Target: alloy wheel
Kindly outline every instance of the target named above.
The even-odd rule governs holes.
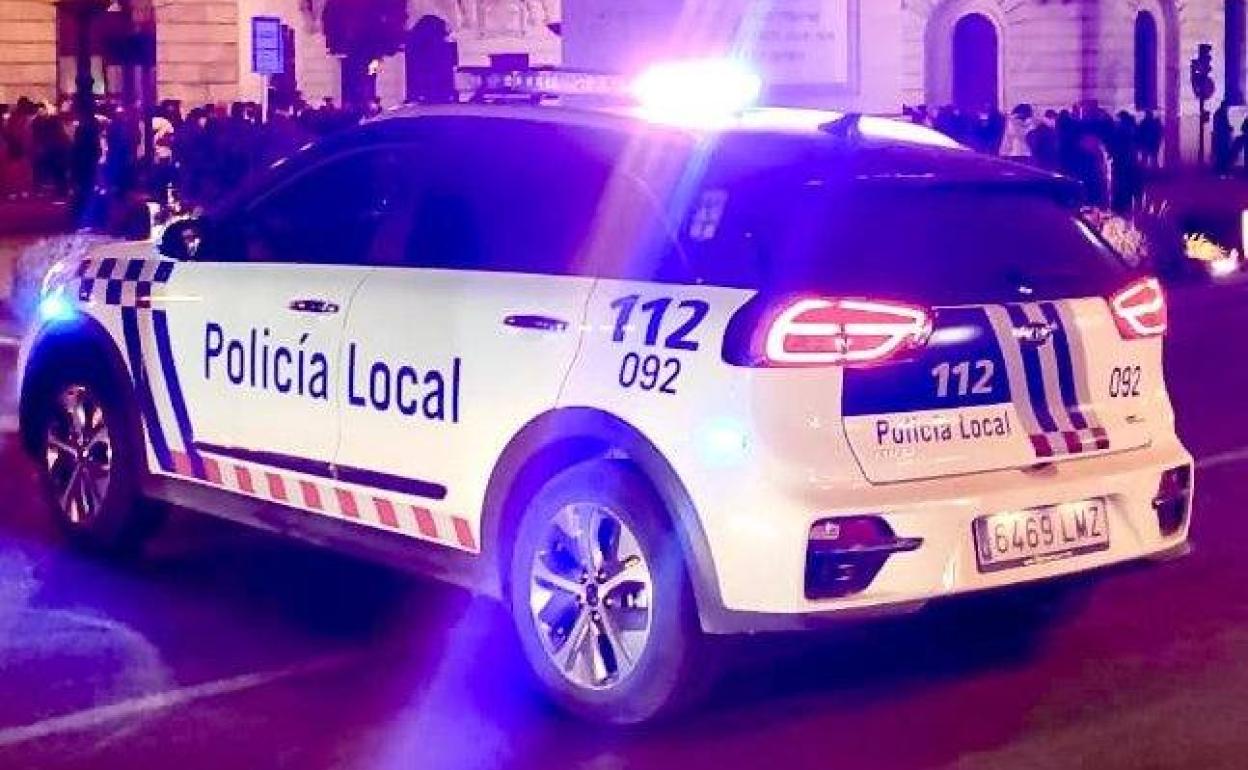
[[[80,526],[88,523],[99,514],[107,494],[112,472],[113,448],[107,417],[99,399],[85,386],[73,385],[64,389],[56,400],[46,429],[44,452],[46,470],[56,505],[69,523]]]
[[[567,505],[548,521],[540,547],[532,559],[530,587],[530,610],[545,652],[563,676],[579,687],[600,690],[616,686],[633,672],[649,641],[652,618],[653,583],[650,565],[635,534],[614,512],[593,502]]]

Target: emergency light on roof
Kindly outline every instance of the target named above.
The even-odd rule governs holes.
[[[687,125],[701,125],[723,121],[757,105],[762,89],[762,81],[759,75],[741,62],[730,59],[705,59],[671,62],[655,65],[641,74],[633,83],[631,91],[645,116],[666,122]]]
[[[591,97],[594,103],[636,107],[643,117],[659,122],[695,127],[712,126],[735,117],[756,105],[762,90],[762,79],[743,63],[729,59],[700,59],[667,62],[652,66],[630,82],[615,75],[548,68],[525,70],[496,70],[486,67],[464,67],[458,71],[457,88],[471,95],[473,101],[527,101],[540,104],[546,98],[571,97]]]
[[[618,99],[627,94],[626,82],[620,77],[608,74],[549,68],[541,68],[526,70],[496,70],[486,67],[464,67],[457,72],[457,90],[471,94],[472,101],[531,101],[540,103],[542,99],[570,96]]]

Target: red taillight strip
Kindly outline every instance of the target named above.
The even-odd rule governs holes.
[[[794,301],[774,318],[767,329],[764,353],[767,362],[775,365],[806,366],[876,363],[887,359],[903,349],[922,344],[931,333],[931,315],[925,310],[907,305],[852,299],[807,298]],[[897,320],[865,321],[860,320],[803,322],[798,320],[804,315],[821,311],[850,315],[866,314],[893,318]],[[792,338],[825,339],[831,342],[826,350],[790,350],[788,343]],[[866,349],[855,349],[853,342],[864,339],[881,341]]]
[[[1125,288],[1109,299],[1109,307],[1113,312],[1113,318],[1123,339],[1137,339],[1160,336],[1165,333],[1168,325],[1166,295],[1158,278],[1142,278]]]
[[[1133,283],[1110,298],[1109,302],[1118,328],[1124,339],[1139,339],[1163,335],[1168,327],[1167,306],[1162,286],[1157,278],[1144,278]]]

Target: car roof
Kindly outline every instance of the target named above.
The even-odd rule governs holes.
[[[503,124],[510,121],[603,130],[642,140],[672,140],[691,144],[706,140],[738,148],[739,159],[756,170],[786,166],[821,179],[864,183],[877,182],[915,186],[963,185],[1026,188],[1066,200],[1077,199],[1079,187],[1074,181],[1032,167],[973,152],[930,128],[892,119],[819,110],[792,108],[757,108],[744,111],[712,126],[692,126],[668,123],[627,108],[503,103],[465,103],[441,105],[406,105],[392,109],[358,126],[311,143],[298,152],[293,159],[312,159],[346,151],[376,141],[401,141],[415,124],[438,119],[472,119]],[[246,184],[218,208],[230,208],[273,180],[269,176]],[[289,164],[280,160],[275,169]]]
[[[385,126],[400,134],[403,123],[435,117],[461,117],[534,122],[611,130],[633,136],[684,136],[691,139],[727,140],[742,145],[805,147],[835,153],[838,161],[835,168],[822,170],[859,180],[941,184],[993,184],[1030,185],[1068,193],[1078,189],[1070,179],[1037,168],[974,152],[931,128],[900,120],[815,109],[764,107],[745,110],[724,121],[701,127],[665,122],[631,108],[595,108],[555,105],[469,103],[444,105],[406,105],[395,108],[368,122],[365,126]],[[762,151],[758,161],[765,165],[770,158]]]

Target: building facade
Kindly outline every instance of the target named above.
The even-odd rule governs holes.
[[[1042,108],[1094,102],[1109,110],[1154,108],[1165,116],[1173,150],[1193,146],[1198,112],[1188,79],[1188,63],[1201,43],[1213,43],[1218,92],[1214,99],[1242,103],[1245,83],[1245,0],[770,0],[766,4],[755,0],[408,0],[409,24],[426,14],[440,15],[454,28],[463,63],[478,63],[494,52],[529,52],[535,61],[626,72],[657,56],[724,51],[752,56],[765,73],[776,101],[893,114],[910,104],[1011,107],[1023,101]],[[277,16],[285,25],[289,49],[287,84],[311,102],[341,98],[340,61],[327,52],[321,19],[327,0],[115,0],[109,14],[122,14],[155,31],[152,80],[158,98],[194,103],[261,99],[265,81],[251,72],[250,27],[254,16]],[[24,96],[47,100],[72,90],[75,38],[64,8],[54,0],[0,0],[0,103]],[[378,93],[386,104],[403,100],[404,57],[400,54],[379,60]],[[100,90],[125,92],[125,68],[97,49],[92,60]],[[562,24],[562,38],[548,28],[555,21]]]
[[[1242,0],[773,0],[763,9],[751,0],[564,0],[565,60],[571,66],[631,70],[647,57],[710,52],[743,53],[757,61],[776,101],[895,115],[906,105],[953,106],[974,110],[995,107],[1007,111],[1021,102],[1042,109],[1094,103],[1110,111],[1156,109],[1166,121],[1171,153],[1194,147],[1199,110],[1189,82],[1189,62],[1202,42],[1214,44],[1214,73],[1220,87],[1214,103],[1229,96],[1233,104],[1243,104],[1245,18]]]

